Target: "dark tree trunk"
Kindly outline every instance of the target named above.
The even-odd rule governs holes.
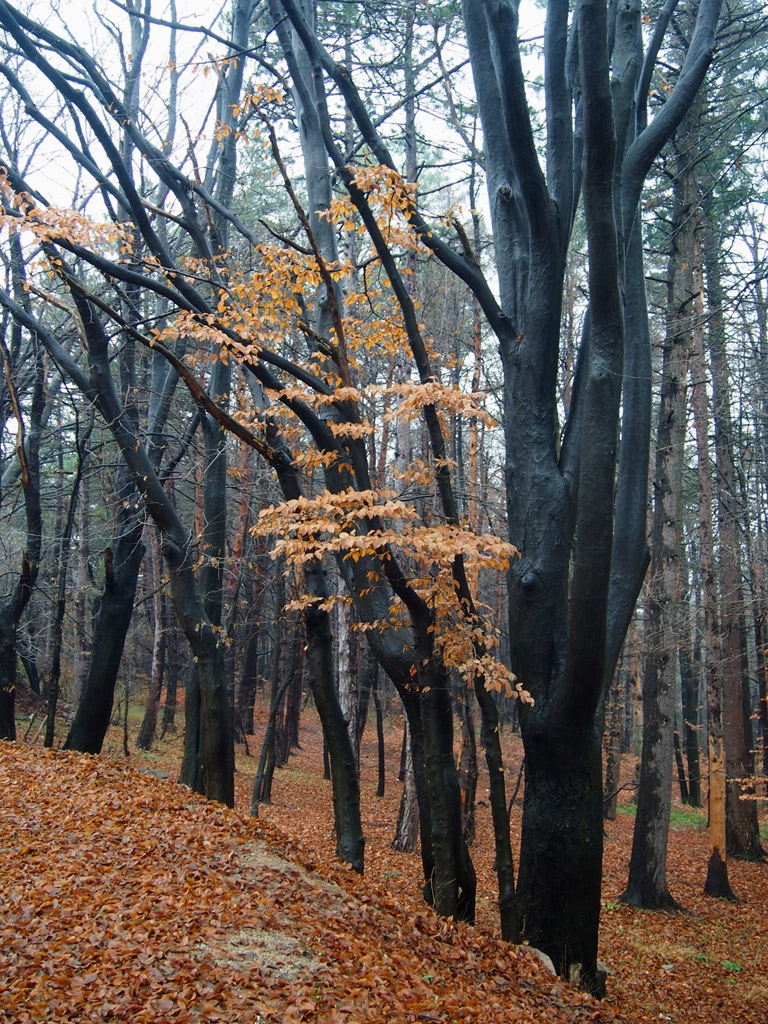
[[[18,440],[17,447],[26,523],[25,549],[22,555],[19,574],[8,596],[0,602],[0,740],[16,741],[15,704],[17,669],[17,634],[22,616],[30,600],[38,576],[42,549],[42,518],[39,451],[43,424],[45,373],[42,348],[35,340],[33,351],[34,376],[28,418],[22,409],[16,389],[13,360],[3,337],[0,346],[8,403],[17,421]],[[18,235],[12,239],[12,273],[16,293],[22,290],[23,261]],[[12,328],[14,338],[13,351],[20,352],[21,326],[15,323]]]
[[[304,690],[303,679],[304,671],[304,655],[303,646],[299,646],[296,651],[296,663],[290,677],[288,689],[285,700],[285,710],[281,732],[281,741],[278,761],[279,765],[286,764],[292,750],[300,748],[300,721]],[[301,642],[296,638],[295,642],[298,646]]]
[[[273,693],[257,771],[254,782],[251,803],[251,815],[257,817],[260,803],[271,804],[271,792],[275,763],[275,733],[282,700],[291,681],[291,676],[287,676],[280,685]]]
[[[201,696],[197,678],[193,653],[189,650],[185,675],[184,721],[184,740],[182,761],[178,782],[189,787],[193,792],[205,794],[203,746],[201,706]]]
[[[761,769],[764,777],[768,778],[768,659],[765,654],[768,649],[768,637],[766,629],[766,614],[761,604],[755,599],[754,614],[754,625],[756,650],[758,701],[758,719],[760,726],[760,755]]]
[[[48,678],[47,695],[47,713],[44,746],[50,749],[54,743],[57,706],[60,694],[61,661],[63,642],[63,626],[67,604],[66,597],[70,548],[79,488],[83,469],[83,453],[78,444],[78,467],[69,502],[62,539],[62,549],[60,561],[57,570],[57,597],[55,608],[51,665]]]
[[[185,750],[181,781],[193,788],[200,783],[195,767],[203,759],[205,795],[210,796],[209,784],[225,786],[226,791],[234,793],[234,781],[226,778],[227,773],[234,770],[234,734],[229,697],[227,690],[223,633],[223,573],[226,550],[227,494],[226,434],[220,425],[207,416],[202,416],[205,456],[203,483],[204,520],[202,542],[203,563],[199,571],[200,595],[207,622],[202,639],[206,648],[202,664],[196,648],[192,645],[197,671],[187,677],[186,712],[192,712],[192,719],[185,718]],[[215,365],[211,382],[211,390],[224,400],[230,385],[230,368],[219,360]],[[211,688],[209,694],[195,694],[194,689],[201,686],[204,676]],[[223,758],[221,765],[211,763],[210,757],[214,751]],[[231,744],[231,752],[224,748]],[[196,714],[198,706],[200,719]]]
[[[262,625],[261,621],[265,588],[265,584],[261,558],[259,558],[251,587],[251,598],[246,619],[243,627],[246,632],[247,638],[242,666],[235,693],[235,715],[236,729],[243,735],[252,735],[254,731],[254,706],[258,683],[258,674],[260,651],[262,640]]]
[[[518,903],[515,891],[514,866],[510,839],[509,818],[511,807],[506,805],[506,790],[498,711],[493,695],[489,692],[482,677],[478,676],[475,681],[475,693],[480,710],[486,763],[488,771],[491,809],[494,832],[495,854],[501,932],[503,940],[517,943],[520,939],[520,924]]]
[[[358,872],[363,873],[364,841],[360,817],[358,773],[353,748],[334,684],[332,638],[328,613],[312,607],[305,614],[307,642],[306,662],[310,685],[328,747],[333,789],[334,817],[336,829],[336,852],[340,859],[348,863]]]
[[[372,685],[372,694],[375,711],[377,746],[377,784],[376,797],[381,798],[385,797],[386,775],[384,729],[384,724],[382,704],[379,683],[378,666],[374,664],[374,671]]]
[[[365,645],[361,651],[359,642],[356,647],[358,665],[360,666],[361,678],[358,697],[358,704],[357,727],[358,731],[357,744],[358,750],[366,727],[371,698],[377,683],[378,675],[378,664],[371,650]]]
[[[621,756],[621,687],[622,671],[620,667],[615,674],[611,686],[607,703],[605,753],[605,774],[603,816],[605,820],[615,820],[616,814],[619,784]]]
[[[558,972],[577,984],[591,984],[576,965],[592,963],[595,954],[599,916],[594,912],[600,901],[603,821],[600,741],[587,721],[580,730],[576,721],[570,728],[560,727],[557,735],[524,733],[526,776],[523,810],[523,826],[526,831],[519,870],[518,893],[522,913],[521,930],[530,944],[541,949],[551,957]],[[552,940],[555,935],[569,936],[560,940]]]
[[[137,495],[128,470],[122,467],[118,472],[117,505],[117,527],[112,546],[104,552],[105,579],[94,623],[92,651],[86,678],[64,748],[89,753],[100,753],[110,723],[116,686],[126,637],[132,619],[136,587],[144,552],[141,540],[145,520],[136,507]]]
[[[474,922],[476,878],[462,830],[461,797],[453,749],[453,714],[448,683],[443,667],[433,648],[431,638],[425,631],[417,651],[428,649],[426,656],[419,659],[422,669],[419,680],[424,749],[424,763],[429,803],[434,871],[426,883],[431,889],[430,901],[439,915]]]
[[[178,681],[180,672],[181,654],[179,650],[179,638],[176,630],[170,630],[166,647],[167,657],[166,678],[167,676],[165,703],[163,709],[160,737],[161,741],[169,730],[175,731],[175,717],[177,701]]]
[[[8,602],[3,602],[0,606],[0,740],[16,741],[15,704],[17,660],[16,649],[17,620],[8,607]]]
[[[458,771],[462,810],[462,829],[465,841],[469,846],[474,842],[476,831],[475,817],[478,770],[477,747],[474,720],[470,702],[472,695],[471,690],[465,690],[460,704],[461,730],[460,749]]]
[[[252,814],[257,815],[259,802],[270,803],[273,776],[277,760],[276,752],[279,742],[282,722],[279,716],[284,695],[291,679],[293,666],[286,672],[282,685],[280,681],[281,667],[285,665],[286,655],[284,648],[284,608],[285,600],[282,562],[277,565],[273,626],[272,631],[272,661],[270,685],[270,706],[257,775],[254,785],[252,803]],[[295,656],[292,652],[287,656],[295,662]]]
[[[165,675],[167,642],[167,619],[165,595],[160,582],[162,576],[160,554],[153,544],[152,557],[153,570],[152,581],[155,591],[153,600],[154,610],[154,629],[151,674],[144,715],[136,741],[136,748],[150,750],[155,738],[158,713]]]

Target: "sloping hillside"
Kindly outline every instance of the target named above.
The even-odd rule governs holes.
[[[158,779],[126,763],[5,743],[0,746],[0,1020],[17,1022],[218,1021],[410,1022],[571,1022],[616,1020],[613,1012],[551,977],[531,954],[502,946],[485,931],[438,921],[430,912],[407,909],[386,889],[319,858],[272,826],[202,801],[169,780]]]

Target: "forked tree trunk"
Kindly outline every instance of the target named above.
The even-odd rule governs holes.
[[[57,568],[57,593],[54,618],[52,655],[47,688],[47,715],[44,746],[52,749],[54,741],[57,707],[60,694],[61,660],[64,636],[64,624],[67,602],[67,587],[70,552],[80,488],[87,460],[86,448],[93,423],[93,415],[83,437],[77,429],[76,434],[77,464],[65,518],[60,559]]]
[[[293,668],[288,683],[288,687],[284,703],[284,709],[282,725],[280,732],[280,741],[276,754],[278,766],[285,765],[288,761],[291,751],[300,747],[300,725],[304,688],[304,646],[299,623],[296,623],[292,631],[293,642],[296,646]]]

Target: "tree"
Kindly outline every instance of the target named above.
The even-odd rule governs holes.
[[[649,634],[652,641],[646,657],[643,685],[643,746],[633,844],[627,887],[621,898],[631,905],[655,909],[673,909],[678,906],[667,889],[666,854],[671,792],[675,695],[683,612],[681,575],[683,506],[683,475],[688,403],[687,380],[695,317],[695,298],[693,265],[694,237],[699,194],[696,161],[698,150],[699,103],[692,103],[673,142],[675,155],[673,174],[673,219],[670,235],[667,326],[662,349],[661,383],[654,472],[651,574],[646,610]]]
[[[560,973],[596,990],[602,840],[600,745],[604,696],[646,568],[645,515],[650,407],[650,364],[638,205],[648,168],[691,104],[711,60],[719,0],[702,0],[685,61],[665,101],[650,120],[646,103],[652,70],[675,3],[664,5],[643,62],[640,6],[578,0],[572,19],[566,0],[549,0],[545,38],[546,176],[537,151],[525,88],[515,0],[466,0],[461,8],[480,115],[492,219],[498,299],[456,214],[434,224],[412,183],[404,182],[352,74],[322,46],[311,5],[278,0],[270,7],[298,103],[300,139],[307,168],[308,215],[291,186],[274,132],[270,144],[301,229],[272,248],[261,246],[259,275],[251,282],[227,279],[198,209],[229,222],[253,248],[254,235],[195,175],[186,175],[129,122],[126,130],[176,204],[165,219],[185,236],[191,258],[182,266],[163,244],[123,164],[115,159],[106,126],[126,113],[94,63],[65,43],[63,50],[107,102],[97,113],[64,71],[52,68],[41,48],[63,45],[1,0],[0,21],[20,48],[79,111],[111,159],[108,179],[76,145],[69,150],[105,192],[120,190],[151,257],[139,266],[56,233],[56,250],[48,250],[90,330],[89,355],[99,378],[99,401],[163,536],[177,610],[194,651],[206,666],[199,688],[210,697],[216,690],[213,628],[190,579],[190,543],[107,386],[108,349],[100,315],[123,326],[118,312],[73,275],[67,263],[77,256],[99,272],[103,288],[135,281],[174,304],[173,323],[153,336],[154,348],[168,353],[173,339],[218,340],[225,356],[236,355],[261,387],[260,419],[249,438],[274,468],[287,500],[263,531],[284,536],[280,549],[305,568],[307,667],[322,699],[331,695],[329,589],[321,557],[335,555],[369,643],[401,694],[411,730],[427,897],[441,914],[473,919],[474,873],[462,833],[449,680],[452,663],[468,666],[483,719],[491,784],[503,935],[516,938],[518,925],[496,706],[490,688],[503,677],[492,655],[493,629],[479,610],[466,564],[507,565],[513,687],[534,697],[520,710],[527,771],[519,891],[524,936],[551,955]],[[508,544],[464,530],[441,413],[477,414],[477,405],[445,384],[403,276],[401,253],[417,244],[428,249],[471,290],[499,347],[503,372]],[[407,347],[418,380],[396,391],[402,413],[416,410],[426,439],[438,524],[418,523],[419,509],[372,488],[367,401],[354,376],[354,345]],[[589,257],[589,310],[561,445],[558,375],[563,290],[570,233],[583,196]],[[340,283],[354,269],[340,264],[323,226],[338,220],[361,229],[387,299],[378,326],[349,325],[339,308]],[[175,361],[204,412],[246,440],[247,431]],[[250,102],[234,105],[219,129],[223,140],[236,136]],[[337,761],[344,759],[350,737],[328,704],[328,738],[338,735]],[[328,192],[328,159],[347,197],[334,204]],[[338,826],[344,822],[341,785],[334,789]],[[275,291],[283,308],[259,301]],[[304,493],[317,474],[324,486]],[[348,117],[333,117],[342,100]]]
[[[17,576],[9,591],[0,602],[0,739],[12,740],[16,739],[15,704],[17,661],[17,635],[22,616],[30,600],[39,571],[42,543],[42,513],[40,495],[40,447],[45,387],[45,368],[42,349],[33,333],[29,335],[29,343],[24,345],[24,334],[20,323],[5,320],[0,348],[3,364],[3,375],[10,413],[15,420],[17,433],[16,448],[25,517],[24,544]],[[19,238],[11,239],[11,280],[14,291],[23,302],[24,268]],[[28,417],[22,404],[18,384],[19,370],[25,363],[32,368],[25,375],[29,378],[30,394]],[[11,337],[10,345],[6,342],[9,332]]]
[[[496,300],[459,225],[459,252],[425,221],[414,200],[408,213],[411,224],[437,256],[473,290],[498,341],[504,370],[509,539],[523,552],[509,575],[512,670],[534,695],[535,703],[521,714],[527,774],[519,884],[524,935],[552,955],[559,972],[596,988],[596,953],[602,831],[599,741],[603,685],[612,672],[646,565],[644,528],[650,368],[636,212],[644,179],[652,162],[689,107],[710,62],[720,4],[701,4],[686,60],[664,109],[647,125],[646,89],[674,4],[664,7],[641,70],[639,6],[608,12],[602,4],[579,3],[573,21],[573,46],[568,46],[569,6],[549,3],[545,39],[547,178],[542,172],[534,143],[517,40],[517,7],[513,2],[464,3],[464,22],[482,123],[501,303]],[[565,259],[576,203],[583,188],[589,250],[590,314],[562,448],[557,445],[556,381]],[[316,66],[323,68],[343,97],[364,142],[382,166],[395,165],[345,67],[334,61],[292,0],[281,4]],[[326,148],[369,230],[363,195],[325,125]],[[620,399],[625,409],[615,522],[613,506]],[[377,239],[377,251],[389,273],[386,251]],[[613,98],[607,75],[612,66],[615,82]]]

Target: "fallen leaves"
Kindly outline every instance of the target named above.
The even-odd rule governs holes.
[[[0,1019],[13,1022],[138,1021],[326,1021],[335,1024],[442,1021],[569,1024],[590,1019],[613,1021],[613,1013],[545,974],[531,958],[509,947],[503,950],[489,932],[441,922],[425,909],[416,910],[369,885],[303,842],[283,835],[274,824],[258,822],[204,801],[173,784],[147,776],[122,763],[72,753],[44,751],[19,744],[0,744],[0,876],[4,880],[0,924]],[[320,875],[302,869],[302,860],[321,864]]]
[[[625,883],[633,819],[625,813],[607,827],[601,955],[611,969],[608,1001],[601,1005],[549,975],[532,955],[498,941],[488,809],[478,808],[478,840],[473,850],[478,870],[478,928],[439,921],[420,901],[418,856],[396,854],[389,848],[400,791],[393,783],[385,800],[374,799],[376,747],[365,737],[362,756],[367,875],[362,879],[334,859],[329,784],[321,778],[322,746],[314,719],[306,715],[301,749],[275,778],[273,802],[257,821],[200,799],[173,783],[141,773],[139,756],[126,762],[0,743],[0,1021],[15,1022],[135,1021],[357,1024],[442,1022],[518,1024],[674,1020],[676,1024],[763,1023],[768,1019],[767,867],[732,862],[732,882],[745,902],[736,906],[704,897],[701,893],[708,849],[706,831],[688,828],[670,835],[669,885],[690,914],[670,915],[633,911],[615,900]],[[238,806],[248,807],[254,761],[241,757],[237,776]],[[167,744],[148,755],[175,777],[177,750]],[[391,765],[396,765],[400,733],[390,729]]]

